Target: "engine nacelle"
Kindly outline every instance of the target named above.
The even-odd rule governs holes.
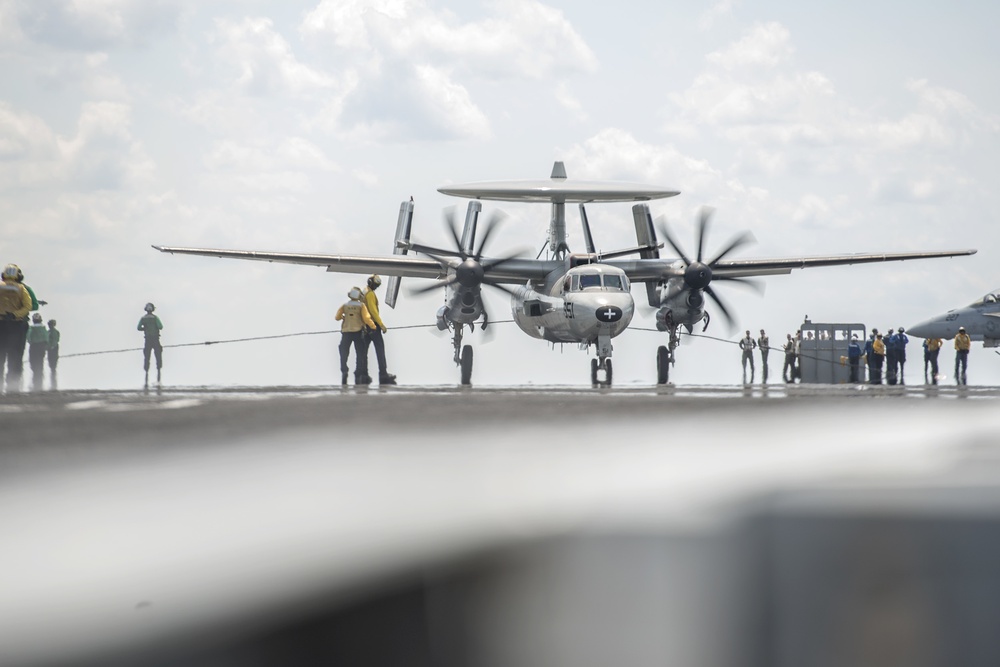
[[[667,331],[676,326],[684,325],[689,327],[705,319],[704,305],[705,301],[703,293],[699,290],[683,290],[664,300],[656,314],[657,329],[661,331]]]

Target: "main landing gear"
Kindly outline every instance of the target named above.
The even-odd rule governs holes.
[[[678,326],[670,327],[670,336],[668,346],[659,346],[657,350],[656,362],[657,380],[658,385],[668,384],[670,369],[675,361],[674,351],[679,344]]]
[[[453,330],[454,361],[461,371],[461,386],[471,386],[471,381],[474,355],[472,345],[462,345],[463,331],[463,324],[455,324]],[[471,323],[469,327],[475,327]]]

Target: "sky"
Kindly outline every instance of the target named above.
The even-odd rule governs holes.
[[[570,178],[642,182],[676,188],[680,196],[650,203],[688,249],[694,249],[694,221],[703,205],[715,208],[708,248],[720,248],[732,235],[750,229],[757,240],[739,258],[977,248],[975,257],[806,270],[765,279],[765,295],[720,284],[718,290],[738,319],[731,332],[717,313],[706,334],[736,342],[744,329],[766,329],[775,343],[803,322],[858,322],[881,330],[915,323],[997,289],[1000,125],[999,49],[992,28],[1000,23],[1000,5],[847,0],[830,6],[781,1],[680,3],[505,0],[460,3],[425,0],[214,0],[0,0],[0,263],[16,262],[62,332],[61,388],[134,388],[142,384],[141,352],[67,356],[142,346],[136,325],[147,300],[156,303],[165,345],[337,330],[335,310],[364,278],[305,267],[160,254],[151,244],[321,253],[390,254],[400,201],[415,199],[414,239],[433,245],[446,243],[441,210],[467,203],[436,192],[442,185],[472,181],[547,178],[555,160],[564,161]],[[164,383],[168,385],[322,385],[338,381],[337,333],[165,350]],[[383,308],[389,365],[403,385],[457,384],[450,340],[429,333],[443,294],[409,295],[423,281],[407,279],[396,309]],[[588,353],[526,337],[512,324],[498,324],[492,341],[467,336],[476,349],[476,384],[589,384]],[[640,386],[655,383],[655,349],[663,343],[639,284],[633,328],[614,340],[615,383]],[[730,384],[741,380],[739,349],[718,340],[696,339],[680,347],[672,379],[684,384]],[[487,250],[499,253],[544,245],[549,215],[547,205],[485,204],[508,214]],[[629,204],[606,204],[588,209],[597,245],[605,251],[636,245]],[[1000,384],[1000,358],[976,343],[970,358],[970,384]],[[487,297],[492,319],[509,319],[509,299],[500,293]],[[909,343],[909,380],[921,377],[920,340]],[[583,247],[578,218],[569,211],[570,246]],[[770,361],[772,380],[781,373],[779,353]],[[942,365],[948,374],[954,355],[946,345]]]

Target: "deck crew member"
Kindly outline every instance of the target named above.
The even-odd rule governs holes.
[[[861,359],[863,352],[856,333],[848,345],[849,379],[849,383],[858,383],[860,369]]]
[[[871,384],[882,384],[882,370],[886,352],[886,348],[884,343],[882,334],[876,334],[876,338],[873,344],[873,351],[874,363],[872,369],[872,375],[870,381]]]
[[[762,358],[762,383],[766,384],[768,380],[768,356],[770,348],[769,343],[769,339],[764,330],[760,329],[760,336],[757,340],[757,344]]]
[[[863,351],[866,361],[868,372],[869,383],[871,383],[874,376],[874,357],[873,346],[878,330],[873,328],[864,346]]]
[[[362,300],[363,296],[359,287],[353,287],[348,293],[349,301],[343,304],[336,313],[335,319],[342,322],[341,328],[342,336],[339,346],[342,385],[346,385],[349,370],[348,363],[350,349],[353,345],[356,355],[355,385],[370,385],[367,369],[367,359],[365,353],[363,337],[363,328],[372,330],[376,328],[367,308]]]
[[[928,364],[930,367],[930,382],[937,385],[939,372],[938,359],[943,342],[941,338],[924,339],[925,369],[925,384],[928,380]]]
[[[796,346],[791,334],[786,334],[786,342],[783,347],[784,353],[783,379],[786,383],[790,383],[794,381]]]
[[[27,337],[29,363],[32,373],[32,391],[42,391],[43,385],[45,359],[49,346],[49,332],[42,320],[41,314],[36,312],[32,317],[32,323],[28,330]]]
[[[754,368],[753,351],[757,345],[751,335],[749,330],[746,330],[744,338],[739,342],[739,346],[742,351],[743,382],[747,384],[746,368],[749,361],[751,371],[750,378],[750,383],[752,383],[754,378]]]
[[[145,386],[148,386],[148,377],[150,366],[151,353],[155,355],[157,374],[157,383],[161,381],[162,358],[162,346],[160,340],[160,332],[164,327],[159,317],[154,314],[155,306],[151,301],[144,306],[145,314],[141,317],[136,330],[144,332],[144,347],[143,352],[144,358]]]
[[[367,286],[363,291],[363,300],[370,316],[375,325],[374,329],[365,329],[365,343],[364,347],[367,367],[368,351],[369,345],[374,345],[379,371],[379,385],[396,384],[396,376],[388,372],[387,368],[383,335],[388,331],[380,316],[378,298],[375,291],[381,284],[381,279],[376,273],[368,277]]]
[[[886,368],[885,373],[886,379],[886,383],[890,385],[897,385],[897,379],[898,364],[897,357],[897,336],[891,327],[883,339],[885,350],[885,360]]]
[[[3,379],[4,365],[6,365],[6,389],[8,393],[19,392],[21,387],[21,377],[23,370],[23,341],[26,337],[27,323],[26,318],[32,307],[32,300],[28,291],[17,279],[19,271],[17,265],[9,264],[4,267],[0,284],[0,379]]]
[[[899,384],[905,384],[904,377],[904,370],[906,359],[906,346],[910,340],[905,333],[905,329],[900,327],[896,335],[896,359],[898,366],[898,376]]]
[[[57,389],[57,373],[56,373],[59,356],[59,346],[61,335],[56,327],[57,321],[51,318],[47,323],[49,336],[47,357],[50,370],[50,389],[53,390]]]
[[[962,385],[967,384],[966,371],[967,373],[968,356],[971,346],[971,339],[963,326],[959,328],[954,340],[954,346],[956,351],[955,364],[955,375],[956,383]]]

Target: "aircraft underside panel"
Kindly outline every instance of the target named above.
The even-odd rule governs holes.
[[[628,327],[634,313],[631,297],[626,294],[610,295],[606,298],[588,299],[585,305],[577,301],[572,294],[565,298],[544,295],[525,287],[518,290],[512,298],[512,315],[519,328],[529,336],[557,343],[592,343],[602,336],[614,338]]]

